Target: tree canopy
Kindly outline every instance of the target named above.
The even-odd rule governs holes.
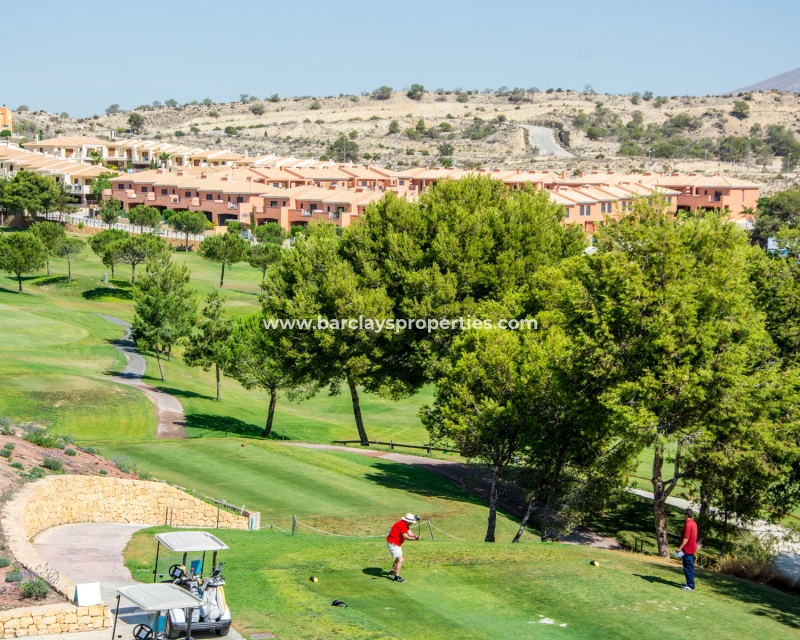
[[[34,234],[26,231],[0,235],[0,270],[16,275],[18,282],[18,292],[22,293],[23,289],[22,282],[22,275],[40,270],[44,267],[47,259],[47,249],[41,240]]]

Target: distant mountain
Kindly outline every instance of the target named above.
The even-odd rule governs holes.
[[[776,90],[795,93],[800,93],[800,67],[749,86],[733,91],[733,94],[750,91],[763,91]]]

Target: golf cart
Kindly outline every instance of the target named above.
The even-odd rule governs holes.
[[[202,605],[194,609],[191,620],[187,619],[185,607],[171,608],[168,612],[165,623],[164,630],[166,637],[170,639],[178,638],[182,632],[193,629],[200,631],[213,631],[219,636],[227,636],[231,625],[231,613],[226,603],[224,591],[225,578],[222,574],[223,563],[217,563],[217,552],[229,548],[220,539],[206,532],[188,531],[156,534],[157,550],[152,582],[165,575],[158,573],[158,564],[162,546],[170,552],[182,554],[182,563],[171,565],[168,572],[168,579],[161,582],[169,582],[180,587],[201,600]],[[213,552],[212,569],[208,576],[203,578],[206,552]],[[191,554],[203,557],[192,560],[187,571],[187,558]]]
[[[161,584],[138,584],[117,588],[117,601],[111,637],[114,640],[120,608],[120,601],[123,597],[148,614],[154,622],[152,625],[142,624],[135,625],[133,633],[134,640],[157,640],[161,617],[174,610],[187,611],[189,621],[193,616],[193,612],[203,605],[203,601],[198,597],[190,593],[177,585],[160,583]],[[187,629],[187,638],[190,638],[192,627],[191,622]]]

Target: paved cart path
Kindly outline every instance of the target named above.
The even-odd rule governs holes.
[[[179,400],[175,397],[151,386],[143,381],[147,366],[146,360],[136,351],[134,342],[131,338],[131,327],[130,323],[115,317],[103,314],[97,314],[101,317],[125,329],[126,334],[113,346],[126,357],[128,364],[120,375],[112,376],[111,379],[122,384],[135,387],[143,391],[157,407],[158,421],[156,438],[163,439],[177,439],[186,437],[184,410]]]

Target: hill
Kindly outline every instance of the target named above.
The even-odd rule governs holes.
[[[793,70],[780,74],[762,81],[737,90],[731,93],[739,93],[753,91],[770,91],[774,90],[792,93],[800,93],[800,67]]]

